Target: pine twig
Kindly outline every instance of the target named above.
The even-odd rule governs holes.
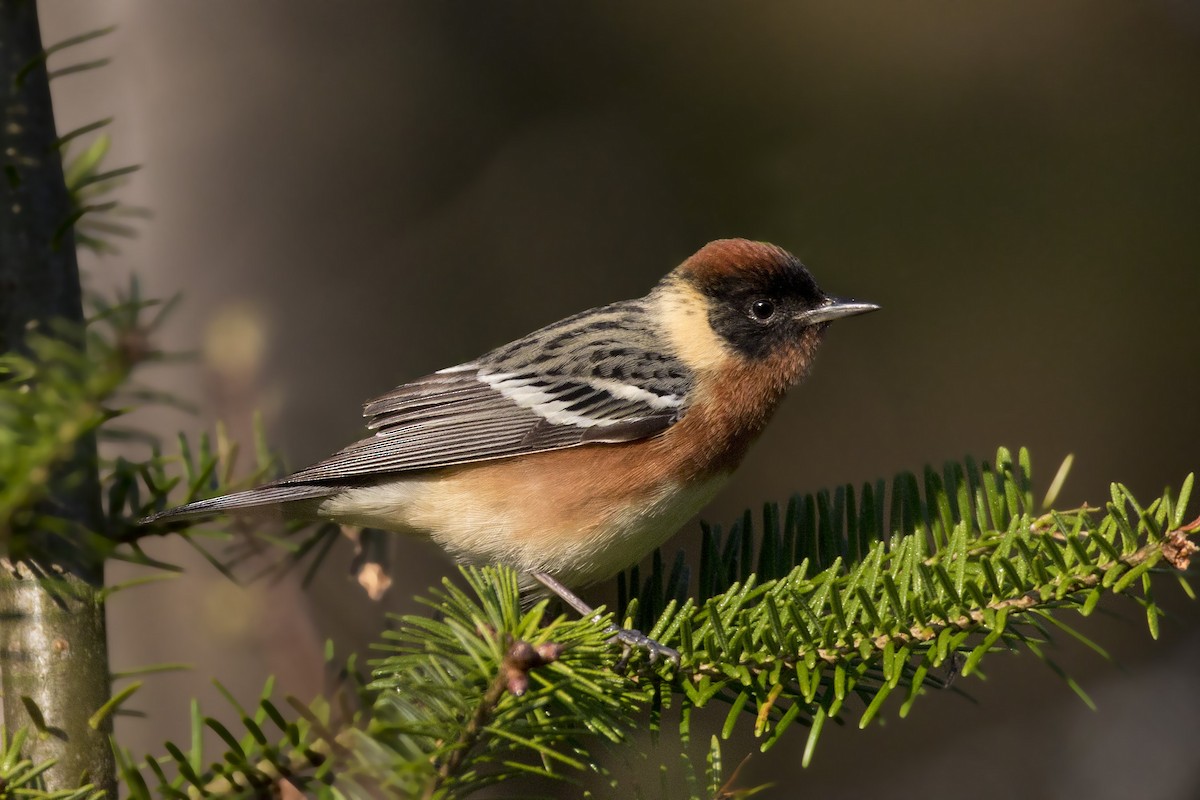
[[[557,660],[563,650],[558,644],[546,643],[535,647],[527,642],[518,640],[508,647],[499,669],[476,705],[473,713],[462,729],[454,745],[437,769],[435,778],[429,783],[423,796],[424,800],[433,800],[448,780],[456,774],[488,725],[498,706],[506,694],[522,696],[528,688],[528,674],[531,670]]]

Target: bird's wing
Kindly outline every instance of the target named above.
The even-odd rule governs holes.
[[[685,410],[683,394],[659,394],[636,383],[592,374],[545,375],[507,371],[497,366],[474,362],[443,370],[397,388],[365,405],[363,413],[375,435],[352,445],[317,464],[278,481],[276,485],[339,481],[389,473],[432,469],[570,447],[586,443],[625,442],[654,436],[674,424]]]

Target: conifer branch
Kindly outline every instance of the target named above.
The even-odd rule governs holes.
[[[1065,613],[1090,614],[1103,595],[1134,595],[1156,636],[1159,613],[1151,591],[1160,578],[1174,575],[1184,587],[1200,521],[1183,522],[1194,479],[1143,507],[1119,484],[1103,509],[1035,510],[1028,453],[1000,450],[993,465],[969,462],[926,473],[924,494],[913,475],[901,475],[888,487],[855,493],[845,489],[791,500],[785,513],[769,505],[757,534],[746,515],[725,537],[715,527],[706,529],[699,588],[690,586],[677,558],[668,578],[660,554],[645,581],[626,576],[639,595],[621,612],[627,625],[646,622],[640,608],[657,608],[644,629],[682,653],[679,666],[635,657],[629,665],[608,641],[611,613],[598,619],[550,618],[545,601],[523,611],[515,573],[495,568],[465,570],[466,590],[448,582],[427,601],[435,616],[407,615],[383,643],[356,717],[336,724],[323,701],[303,713],[301,727],[259,710],[287,734],[280,746],[262,747],[267,738],[256,728],[206,773],[189,774],[182,764],[168,786],[250,785],[249,775],[285,775],[294,786],[320,796],[366,797],[379,792],[426,798],[457,798],[518,775],[564,780],[603,770],[596,745],[626,743],[638,727],[664,728],[664,710],[677,707],[681,747],[690,740],[690,723],[717,701],[724,705],[721,739],[748,725],[766,750],[795,726],[808,727],[807,764],[826,721],[857,715],[860,727],[885,714],[894,693],[903,718],[925,688],[944,686],[956,673],[968,678],[994,653],[1024,649],[1062,674],[1043,648],[1051,626],[1082,638],[1065,620]],[[720,775],[720,741],[714,738],[707,776],[670,789],[698,798],[736,789]],[[878,523],[891,508],[890,530]],[[1087,697],[1066,674],[1067,685]]]

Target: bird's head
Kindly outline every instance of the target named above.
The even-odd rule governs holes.
[[[701,312],[720,346],[751,362],[781,356],[801,345],[806,352],[811,350],[830,321],[875,310],[877,305],[837,299],[824,294],[808,271],[794,255],[774,245],[740,239],[724,239],[709,243],[675,269],[665,281],[682,297],[693,296],[683,305],[692,315]]]

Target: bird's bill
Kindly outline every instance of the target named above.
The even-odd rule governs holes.
[[[813,309],[808,310],[796,316],[796,320],[806,325],[829,322],[834,320],[878,310],[881,307],[875,304],[829,298],[824,304]]]

